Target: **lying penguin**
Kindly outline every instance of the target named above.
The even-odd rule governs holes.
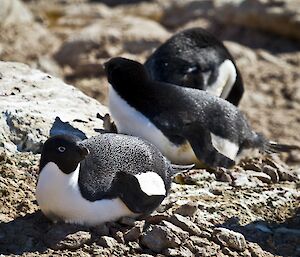
[[[49,138],[43,146],[40,163],[40,171],[36,191],[37,201],[43,213],[53,221],[64,221],[70,223],[83,224],[92,226],[109,221],[113,221],[125,216],[130,216],[134,217],[151,212],[163,201],[169,191],[171,182],[171,176],[178,172],[190,169],[193,166],[184,166],[172,165],[159,151],[156,147],[139,138],[109,133],[81,141],[78,137],[66,135],[60,135]]]
[[[237,106],[244,92],[243,83],[240,73],[231,55],[222,42],[206,30],[199,28],[192,28],[180,32],[174,35],[158,48],[145,62],[145,66],[151,78],[158,81],[204,90],[227,100]]]
[[[260,134],[253,131],[242,113],[232,104],[205,91],[154,81],[150,79],[144,66],[138,62],[119,57],[112,59],[104,65],[110,85],[109,90],[109,107],[112,117],[116,124],[119,133],[134,135],[145,139],[157,146],[160,150],[172,163],[183,164],[195,163],[199,167],[232,167],[245,149],[258,149],[266,153],[288,151],[299,147],[278,144],[267,140]]]

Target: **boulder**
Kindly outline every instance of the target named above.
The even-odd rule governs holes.
[[[112,57],[123,54],[125,52],[128,54],[140,54],[153,48],[156,47],[166,39],[170,34],[160,25],[153,21],[141,18],[121,15],[122,16],[115,16],[105,19],[100,19],[96,22],[84,28],[80,31],[70,36],[70,37],[59,49],[54,56],[55,60],[62,66],[67,65],[74,69],[76,74],[87,76],[95,75],[97,76],[103,73],[103,62]]]
[[[10,151],[31,151],[35,153],[40,152],[42,144],[50,135],[62,133],[74,133],[82,138],[89,137],[96,134],[94,128],[102,129],[102,121],[96,117],[99,112],[102,116],[107,112],[107,108],[102,105],[95,100],[85,95],[77,89],[70,85],[66,84],[60,80],[38,70],[32,69],[25,65],[20,63],[6,62],[0,62],[0,147]]]
[[[231,0],[227,1],[221,0],[214,0],[215,8],[213,17],[219,21],[226,24],[235,24],[256,29],[258,29],[274,33],[280,35],[300,40],[300,32],[299,28],[300,24],[300,1],[296,0],[281,0],[277,1],[269,0]]]
[[[0,26],[3,27],[14,24],[18,24],[31,23],[33,20],[33,16],[31,13],[23,3],[19,0],[0,0],[0,7],[1,5],[0,12]]]

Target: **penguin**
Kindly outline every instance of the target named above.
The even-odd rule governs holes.
[[[178,172],[183,172],[193,167],[172,165],[159,151],[155,146],[139,138],[116,134],[108,133],[83,140],[71,135],[57,135],[50,138],[43,145],[40,162],[40,171],[36,189],[36,199],[43,213],[54,222],[60,221],[90,226],[98,225],[104,222],[114,221],[124,216],[136,217],[150,213],[160,204],[167,195],[171,185],[171,177]]]
[[[268,140],[262,135],[252,130],[245,117],[234,105],[205,91],[189,88],[152,80],[143,65],[135,61],[119,57],[116,57],[104,64],[109,85],[109,111],[116,124],[119,133],[141,137],[157,146],[160,151],[173,163],[180,164],[189,164],[193,163],[200,168],[232,167],[239,158],[244,150],[258,149],[263,152],[271,153],[272,152],[289,151],[299,147],[279,144]]]
[[[144,64],[151,78],[158,81],[165,82],[186,87],[204,90],[224,99],[237,106],[241,100],[244,90],[242,78],[240,73],[232,56],[223,43],[212,34],[201,28],[192,28],[180,32],[174,35],[163,44],[148,58]]]

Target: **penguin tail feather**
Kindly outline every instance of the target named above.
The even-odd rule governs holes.
[[[171,164],[172,170],[172,176],[178,174],[176,173],[186,172],[192,169],[195,165],[196,164],[185,165],[181,165]]]
[[[295,145],[280,144],[276,142],[272,141],[266,141],[264,147],[264,151],[269,154],[283,152],[289,152],[293,150],[300,150],[300,147]]]

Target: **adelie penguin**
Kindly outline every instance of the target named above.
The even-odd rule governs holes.
[[[242,97],[244,91],[243,82],[239,71],[231,55],[222,42],[206,30],[199,28],[194,28],[185,30],[174,35],[157,49],[148,59],[144,64],[151,78],[158,81],[165,82],[186,87],[194,88],[207,91],[217,96],[225,99],[235,105],[238,105]]]
[[[77,136],[59,135],[48,139],[43,146],[40,163],[40,171],[36,191],[37,201],[43,213],[52,220],[93,226],[104,222],[116,220],[124,216],[130,216],[134,217],[151,212],[161,203],[168,193],[171,182],[171,176],[178,172],[190,169],[193,166],[184,166],[172,165],[159,151],[156,147],[139,138],[109,133],[81,141]]]
[[[112,117],[116,124],[119,133],[134,135],[145,139],[157,146],[160,150],[172,163],[183,164],[195,163],[199,167],[232,167],[245,149],[258,149],[266,153],[288,151],[298,147],[278,144],[267,140],[260,134],[253,131],[242,113],[232,104],[205,91],[154,81],[150,79],[144,66],[138,62],[119,57],[112,59],[105,64],[105,68],[110,85],[109,90],[109,107]]]

